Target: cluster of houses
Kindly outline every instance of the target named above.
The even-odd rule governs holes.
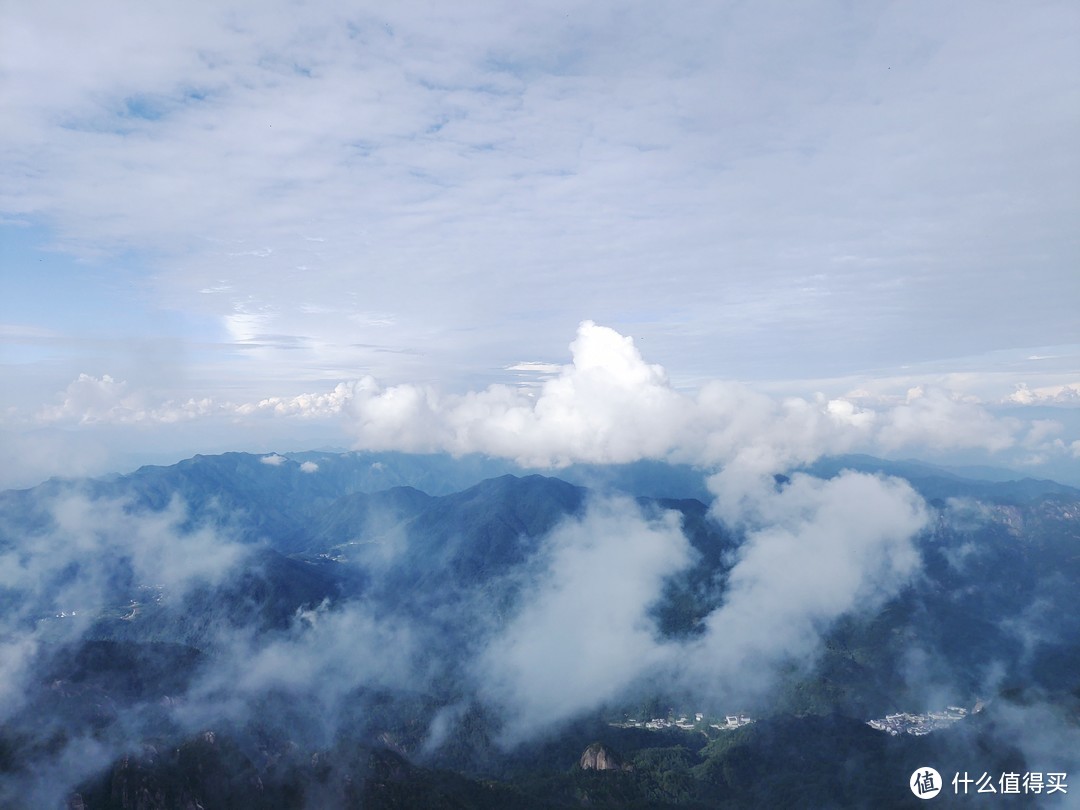
[[[688,731],[700,729],[704,723],[710,728],[718,730],[729,730],[742,727],[755,721],[745,714],[729,715],[725,716],[722,722],[713,722],[711,717],[707,723],[704,713],[695,713],[692,720],[688,715],[682,715],[677,718],[655,718],[647,720],[629,719],[621,723],[612,723],[613,726],[625,728],[643,728],[651,730],[660,730],[676,728]]]
[[[966,717],[969,710],[956,706],[948,706],[945,710],[920,714],[906,713],[891,714],[881,718],[868,721],[868,726],[895,736],[906,734],[921,736],[950,725]],[[687,715],[673,716],[643,720],[628,718],[624,722],[610,723],[614,727],[656,730],[680,729],[687,731],[699,730],[704,731],[706,726],[717,731],[733,730],[755,722],[752,718],[743,713],[727,715],[722,720],[706,719],[702,713],[695,713],[692,718]],[[982,707],[981,702],[976,704],[973,711],[977,713]]]
[[[731,715],[725,716],[725,721],[723,725],[717,724],[710,724],[711,727],[722,730],[726,730],[738,728],[750,724],[755,721],[746,715],[741,713],[737,715]]]
[[[896,736],[904,733],[919,736],[927,735],[932,731],[946,727],[964,718],[968,713],[966,709],[954,706],[948,706],[944,711],[922,714],[900,713],[888,715],[884,718],[867,721],[869,726]]]

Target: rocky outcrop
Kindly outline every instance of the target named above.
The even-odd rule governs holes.
[[[610,748],[599,742],[595,742],[585,749],[579,760],[579,765],[582,770],[622,770],[624,766],[620,758]]]

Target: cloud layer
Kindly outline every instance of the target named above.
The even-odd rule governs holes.
[[[82,374],[57,396],[57,402],[29,414],[9,413],[11,459],[0,479],[29,484],[46,461],[32,448],[65,443],[62,432],[32,434],[25,430],[67,430],[74,463],[89,451],[104,455],[103,442],[124,441],[125,431],[174,435],[174,443],[215,442],[208,450],[271,450],[276,436],[291,442],[349,441],[359,449],[483,454],[512,459],[526,468],[557,468],[574,462],[619,463],[643,459],[665,459],[712,468],[737,466],[740,477],[778,473],[825,455],[856,451],[888,456],[904,454],[943,460],[959,456],[997,464],[1047,468],[1064,477],[1080,446],[1080,422],[1063,409],[1052,419],[1010,401],[1008,409],[960,390],[901,382],[907,389],[887,396],[856,389],[840,395],[777,396],[734,381],[706,381],[695,390],[674,387],[664,367],[646,361],[631,337],[585,320],[570,345],[571,363],[517,366],[526,379],[457,394],[441,386],[410,383],[386,385],[370,376],[336,384],[331,390],[241,402],[203,397],[180,402],[135,389],[114,377]],[[94,445],[95,430],[106,437]]]

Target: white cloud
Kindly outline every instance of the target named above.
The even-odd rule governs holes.
[[[960,400],[940,390],[926,391],[919,387],[910,390],[906,402],[894,407],[885,415],[880,435],[881,445],[889,451],[904,446],[919,446],[943,448],[978,447],[991,451],[999,451],[1014,446],[1020,426],[1018,420],[996,418],[978,404]]]
[[[876,411],[843,399],[789,397],[777,399],[732,382],[709,382],[693,395],[673,389],[662,367],[646,363],[630,338],[586,320],[571,345],[572,363],[541,383],[534,395],[501,384],[462,395],[443,394],[433,387],[404,384],[385,388],[369,377],[355,384],[348,394],[340,389],[346,414],[362,448],[485,453],[514,459],[526,466],[558,466],[577,461],[615,463],[647,458],[671,459],[709,466],[733,466],[743,480],[782,471],[827,453],[845,452],[856,448],[894,450],[898,448],[981,448],[992,452],[1014,446],[1021,421],[996,418],[976,403],[959,400],[938,390],[913,389],[904,403]]]
[[[473,667],[481,694],[504,711],[503,741],[509,745],[539,734],[586,710],[616,698],[642,674],[659,665],[665,652],[648,609],[660,598],[665,579],[690,564],[694,553],[680,530],[677,513],[668,513],[655,520],[646,520],[631,500],[617,500],[592,504],[582,519],[565,522],[546,539],[547,567],[523,594],[524,606],[489,643]]]
[[[1057,420],[1049,419],[1035,419],[1030,422],[1030,428],[1022,440],[1022,444],[1027,447],[1038,447],[1047,443],[1053,444],[1056,436],[1064,431],[1065,427],[1063,423]]]
[[[733,466],[742,480],[779,472],[829,454],[855,451],[888,454],[899,452],[940,454],[946,451],[1013,452],[1008,462],[1029,464],[1066,457],[1075,425],[994,415],[976,396],[932,386],[912,385],[902,399],[859,393],[829,397],[820,393],[800,397],[771,395],[734,381],[706,381],[696,391],[674,388],[664,367],[645,361],[632,338],[585,320],[570,345],[571,363],[549,367],[529,386],[498,383],[466,393],[447,393],[432,385],[404,383],[385,386],[372,377],[333,384],[321,392],[276,396],[240,403],[203,397],[180,402],[111,377],[82,374],[58,395],[59,404],[42,408],[24,422],[89,429],[105,426],[137,426],[143,431],[180,424],[240,426],[270,430],[269,419],[351,432],[357,449],[476,453],[514,459],[526,467],[557,467],[574,462],[619,463],[645,458],[690,462],[707,468]],[[21,419],[15,411],[6,421],[16,427]]]
[[[284,457],[276,453],[260,457],[260,463],[270,466],[280,466],[288,460]]]
[[[218,407],[208,398],[191,398],[183,402],[166,400],[150,404],[146,393],[132,390],[126,381],[117,380],[107,374],[99,378],[82,372],[61,394],[62,404],[43,408],[36,414],[36,420],[42,424],[71,423],[82,425],[105,424],[167,424],[195,419],[212,414]]]
[[[301,463],[300,468],[301,471],[309,474],[317,472],[320,466],[315,462],[309,461],[305,461]]]
[[[360,687],[407,688],[421,683],[413,669],[418,650],[412,627],[375,614],[363,604],[354,602],[330,608],[326,603],[311,610],[299,610],[287,632],[265,636],[256,635],[249,627],[225,632],[214,641],[214,663],[203,670],[174,716],[193,730],[228,719],[247,718],[272,693],[310,702],[303,721],[325,740],[331,739],[352,692]]]
[[[339,383],[331,392],[323,394],[302,394],[290,397],[267,397],[255,403],[247,403],[235,407],[235,414],[246,416],[260,412],[266,412],[278,416],[294,416],[304,418],[316,418],[334,416],[340,413],[352,394],[352,386],[347,383]]]
[[[209,397],[191,398],[180,402],[158,395],[151,391],[135,389],[125,381],[117,380],[107,374],[99,378],[83,373],[58,395],[61,404],[42,407],[34,414],[33,421],[46,425],[62,424],[82,426],[105,425],[166,425],[197,420],[261,416],[320,419],[338,416],[352,395],[354,383],[339,383],[330,392],[267,397],[257,401],[238,404]]]
[[[1024,383],[1018,384],[1015,391],[1007,398],[1008,402],[1022,405],[1043,404],[1071,404],[1080,403],[1080,382],[1071,382],[1064,384],[1043,386],[1031,389]]]
[[[725,509],[728,476],[715,476],[709,484],[720,497],[714,507],[725,522],[744,527],[747,532],[729,575],[722,605],[705,618],[703,635],[689,640],[661,638],[649,610],[660,600],[666,580],[692,564],[695,555],[672,512],[649,521],[631,502],[593,503],[583,518],[562,524],[545,541],[546,566],[523,594],[519,611],[485,646],[473,669],[482,697],[503,712],[502,742],[509,746],[619,699],[648,680],[685,691],[719,707],[757,700],[768,693],[779,667],[791,664],[808,667],[817,659],[821,638],[839,617],[875,610],[909,583],[922,564],[913,540],[930,520],[924,502],[904,481],[848,472],[828,481],[797,475],[780,490],[771,481],[752,489],[744,485],[732,512]]]
[[[17,4],[5,12],[6,119],[0,209],[8,218],[55,227],[54,242],[85,257],[137,255],[151,300],[211,325],[199,338],[248,344],[269,333],[310,337],[310,343],[212,362],[220,386],[311,378],[309,369],[359,369],[386,380],[450,378],[456,387],[525,356],[546,360],[565,328],[584,314],[645,336],[673,375],[767,378],[848,373],[995,349],[1075,342],[1073,244],[1076,111],[1069,82],[1077,67],[1068,1],[986,11],[976,2],[958,2],[939,15],[924,3],[848,7],[823,0],[782,21],[762,6],[685,2],[676,11],[614,3],[451,5],[426,3],[344,10],[332,2],[310,2],[300,16],[290,3],[187,5],[105,2],[73,10],[54,3]],[[414,352],[408,361],[369,348],[375,341]]]
[[[523,361],[506,367],[508,371],[519,371],[547,375],[556,374],[561,371],[562,367],[556,364],[534,361]]]
[[[43,410],[38,417],[44,422],[57,421],[67,418],[74,418],[82,423],[129,418],[137,412],[138,404],[127,397],[127,384],[122,381],[117,381],[107,374],[99,378],[83,373],[65,389],[62,404],[53,408]]]
[[[130,512],[122,502],[72,497],[56,501],[51,509],[56,533],[49,542],[61,543],[79,554],[117,554],[130,560],[139,583],[165,586],[175,597],[196,583],[218,584],[246,554],[249,548],[206,526],[185,531],[181,528],[188,515],[183,502],[176,498],[161,512]],[[48,566],[55,566],[58,560],[47,560]]]
[[[50,496],[36,505],[43,515],[39,526],[29,531],[23,523],[8,525],[9,515],[0,526],[0,538],[18,538],[14,546],[0,546],[0,586],[14,596],[13,608],[0,617],[3,659],[10,659],[3,668],[9,677],[27,673],[26,664],[42,637],[56,642],[77,640],[101,610],[130,595],[117,589],[117,578],[129,566],[136,585],[161,586],[170,599],[179,599],[192,587],[200,583],[219,584],[248,553],[249,548],[234,541],[227,533],[207,527],[184,527],[188,515],[185,506],[176,498],[161,512],[135,512],[125,502],[90,498],[76,492]],[[0,689],[0,716],[5,716],[20,706],[19,681],[13,681],[13,689]]]
[[[825,481],[798,474],[782,489],[766,483],[739,500],[739,512],[727,511],[724,489],[732,480],[721,474],[709,482],[719,499],[714,507],[726,521],[747,524],[748,534],[729,577],[724,605],[706,619],[706,634],[689,660],[700,687],[712,683],[717,694],[726,690],[748,694],[766,690],[772,667],[784,660],[807,661],[817,652],[820,636],[839,616],[876,608],[906,585],[922,563],[911,539],[928,523],[928,513],[920,497],[903,481],[847,472]],[[755,688],[745,688],[740,682],[748,671],[761,676]]]

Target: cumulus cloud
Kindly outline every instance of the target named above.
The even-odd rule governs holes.
[[[97,378],[82,372],[65,390],[62,403],[54,408],[43,410],[39,417],[44,421],[58,421],[65,418],[73,417],[84,423],[98,421],[134,413],[137,407],[127,396],[127,384],[122,381],[117,381],[107,374]]]
[[[1062,384],[1037,387],[1033,389],[1024,383],[1018,384],[1015,391],[1007,397],[1006,402],[1023,405],[1044,404],[1074,404],[1080,402],[1080,382],[1071,382]]]
[[[361,446],[423,450],[441,449],[456,453],[479,452],[514,458],[527,466],[557,466],[584,459],[607,462],[627,461],[646,456],[663,456],[679,445],[679,433],[686,426],[690,401],[672,389],[662,368],[644,362],[630,339],[609,329],[585,321],[571,347],[574,362],[544,384],[535,399],[516,389],[501,384],[459,396],[444,396],[433,388],[403,385],[383,389],[370,377],[358,382],[348,407]]]
[[[513,458],[525,466],[560,466],[576,461],[616,463],[646,458],[674,458],[716,464],[746,449],[747,443],[758,442],[751,451],[793,461],[814,455],[824,435],[840,424],[859,426],[870,419],[845,403],[811,402],[795,399],[779,404],[738,384],[710,383],[696,398],[674,390],[662,367],[646,363],[630,338],[586,320],[571,345],[572,363],[544,382],[535,396],[501,384],[463,395],[443,395],[433,388],[403,384],[384,389],[368,377],[357,384],[347,410],[360,446],[375,449],[445,450],[455,453],[479,452]]]
[[[107,374],[98,378],[82,372],[59,396],[60,404],[43,408],[36,414],[36,420],[42,424],[67,423],[82,425],[107,424],[167,424],[195,419],[213,414],[221,407],[209,398],[190,398],[181,402],[170,400],[151,402],[146,392],[133,390],[126,381],[117,380]]]
[[[233,408],[235,413],[242,416],[265,412],[280,416],[292,416],[306,418],[314,418],[338,415],[352,394],[352,386],[347,383],[339,383],[331,392],[323,394],[307,393],[289,397],[268,397],[252,403],[244,403]]]
[[[961,400],[938,390],[911,389],[905,403],[875,411],[843,398],[774,398],[735,382],[709,382],[692,394],[674,389],[662,367],[646,363],[630,337],[586,320],[570,346],[572,361],[532,391],[501,385],[459,395],[444,394],[432,387],[404,384],[384,388],[370,376],[355,383],[342,408],[361,448],[422,451],[477,452],[514,459],[523,466],[556,467],[574,462],[617,463],[646,458],[677,460],[707,466],[736,465],[744,474],[765,475],[808,462],[823,454],[845,452],[855,448],[889,450],[911,447],[1005,449],[1015,444],[1020,421],[996,418],[977,403]]]
[[[354,391],[355,383],[339,383],[330,392],[268,397],[253,401],[237,403],[207,396],[193,397],[178,401],[135,386],[106,374],[99,377],[82,373],[57,395],[58,403],[40,408],[33,414],[32,421],[44,425],[90,426],[117,425],[166,426],[179,423],[210,419],[227,420],[276,417],[317,420],[338,416]]]

